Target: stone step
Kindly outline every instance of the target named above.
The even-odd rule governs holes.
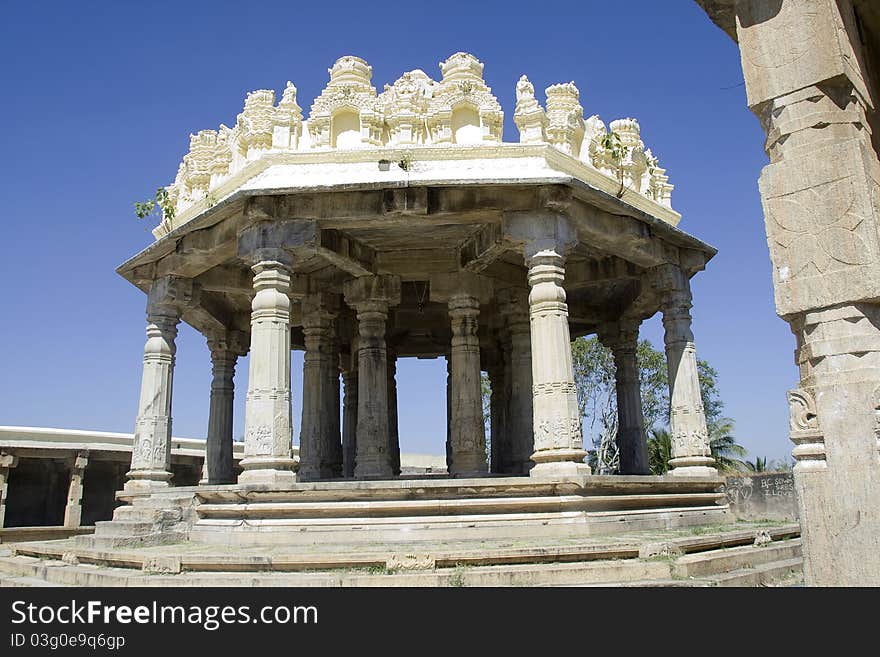
[[[482,544],[479,548],[468,542],[453,547],[428,543],[414,543],[383,549],[359,549],[354,545],[333,545],[318,551],[308,549],[288,551],[275,549],[268,553],[243,549],[229,551],[219,546],[194,552],[184,549],[177,556],[180,570],[191,572],[283,572],[361,568],[442,567],[517,564],[563,563],[662,556],[675,556],[686,553],[704,552],[706,559],[714,559],[712,550],[728,547],[754,544],[756,532],[752,529],[717,533],[713,535],[673,538],[659,543],[644,539],[615,539],[611,537],[602,542],[590,541],[572,544],[558,544],[542,541],[536,544],[519,546]],[[132,539],[99,537],[88,542],[80,541],[73,545],[63,542],[30,543],[16,546],[16,553],[40,558],[59,559],[66,553],[85,563],[97,563],[105,566],[139,568],[151,557],[150,553],[128,548],[144,547],[143,540],[159,539],[163,534],[154,533]],[[798,526],[790,524],[763,530],[769,538],[779,540],[797,536]],[[690,558],[684,562],[691,563],[696,559]]]
[[[266,500],[241,504],[224,503],[220,504],[204,503],[196,508],[199,519],[281,519],[364,518],[472,515],[575,512],[580,511],[604,511],[709,506],[721,503],[724,498],[724,493],[676,493],[674,494],[587,496],[575,495],[453,499],[437,499],[317,502],[309,501],[280,501]]]
[[[40,578],[32,577],[10,577],[0,576],[0,588],[25,588],[48,587],[67,586],[65,585],[53,584]]]
[[[676,559],[673,569],[673,573],[676,577],[685,578],[692,578],[703,577],[712,573],[727,572],[755,566],[776,561],[802,558],[802,542],[800,538],[782,541],[776,541],[765,546],[745,546],[728,548],[686,555]]]
[[[156,532],[156,523],[150,521],[138,520],[115,519],[111,521],[102,521],[96,522],[96,526],[94,538],[113,537],[127,537],[148,535]]]
[[[802,560],[798,557],[761,562],[771,551],[766,547],[724,549],[705,554],[677,557],[692,563],[692,556],[702,557],[705,564],[703,578],[677,576],[676,558],[639,559],[635,558],[569,563],[515,564],[484,566],[460,566],[410,571],[397,571],[383,567],[357,568],[327,572],[204,572],[158,575],[129,568],[109,567],[83,563],[72,565],[56,560],[43,560],[26,556],[0,557],[0,580],[11,579],[12,584],[20,585],[33,578],[54,585],[96,586],[339,586],[384,587],[434,586],[447,587],[472,586],[632,586],[654,587],[665,586],[761,586],[780,580],[801,569]],[[735,551],[739,560],[748,551],[756,558],[753,567],[724,572],[725,561],[716,552]]]
[[[181,522],[184,517],[180,509],[174,509],[150,507],[139,507],[123,506],[116,509],[113,516],[113,521],[126,521],[160,523],[172,523]]]
[[[743,568],[711,577],[716,586],[723,587],[751,587],[764,586],[790,578],[795,573],[802,573],[803,565],[803,559],[799,557],[756,565],[754,568]]]

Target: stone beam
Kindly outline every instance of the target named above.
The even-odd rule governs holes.
[[[322,230],[320,234],[320,243],[315,246],[315,254],[342,271],[356,277],[366,276],[376,273],[376,251],[369,247],[335,230]]]
[[[603,283],[625,279],[639,279],[642,272],[637,266],[621,258],[607,257],[596,260],[569,261],[566,266],[566,272],[565,289],[571,290],[589,286],[594,284]]]
[[[377,271],[384,274],[393,274],[399,276],[403,280],[424,280],[428,274],[456,271],[459,265],[459,258],[457,252],[452,249],[443,250],[431,249],[407,249],[392,251],[380,252],[376,253],[376,263]]]
[[[483,226],[460,245],[459,250],[459,261],[462,269],[476,273],[482,272],[505,252],[508,248],[504,241],[501,225],[497,223],[490,223]]]

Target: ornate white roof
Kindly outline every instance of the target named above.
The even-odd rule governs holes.
[[[520,133],[518,145],[502,142],[504,111],[483,78],[483,64],[473,55],[459,51],[440,64],[441,78],[438,82],[419,69],[407,72],[377,95],[371,83],[372,69],[361,57],[343,56],[328,70],[330,81],[313,103],[307,120],[296,100],[297,89],[289,80],[277,105],[273,89],[249,92],[234,126],[190,134],[190,151],[183,158],[173,183],[167,189],[174,216],[165,216],[153,234],[158,238],[235,192],[341,184],[375,183],[404,175],[407,181],[438,182],[460,180],[471,175],[484,179],[577,177],[675,225],[680,217],[671,208],[672,185],[650,150],[645,149],[636,119],[613,120],[610,133],[597,115],[584,120],[577,87],[572,81],[546,88],[546,109],[541,106],[526,75],[517,82],[514,121]],[[376,160],[394,162],[393,169],[376,170]],[[543,146],[563,155],[551,157]],[[411,166],[413,161],[424,163],[422,167]]]

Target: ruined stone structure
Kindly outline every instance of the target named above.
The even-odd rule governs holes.
[[[110,519],[117,503],[114,497],[125,481],[125,474],[131,467],[133,438],[132,434],[33,427],[0,426],[0,529],[14,527],[57,527],[74,528]],[[205,441],[173,437],[171,441],[169,471],[175,486],[195,486],[201,481],[206,482],[205,457]],[[237,469],[243,450],[243,444],[229,442],[231,467]]]
[[[796,340],[795,360],[800,369],[800,385],[789,393],[795,481],[805,545],[805,577],[813,585],[880,585],[880,354],[880,168],[877,138],[877,97],[880,71],[880,6],[872,0],[696,0],[740,46],[748,104],[767,134],[765,146],[770,162],[759,177],[778,314],[789,323]]]
[[[194,134],[175,178],[155,243],[119,267],[118,273],[147,293],[147,340],[132,462],[124,495],[131,499],[170,490],[168,465],[176,330],[181,319],[205,335],[214,365],[207,452],[210,485],[198,491],[201,519],[253,518],[253,509],[230,510],[229,490],[277,491],[276,505],[260,516],[293,521],[288,506],[300,491],[336,491],[348,481],[379,480],[365,499],[400,496],[395,360],[404,356],[448,360],[446,464],[453,478],[490,482],[486,475],[522,477],[500,496],[527,485],[535,496],[547,482],[576,482],[579,496],[591,489],[574,386],[570,342],[576,336],[597,332],[614,352],[618,368],[621,470],[626,475],[648,474],[634,353],[640,322],[662,311],[666,335],[674,451],[672,477],[652,483],[673,491],[666,507],[711,505],[711,515],[720,510],[699,388],[690,314],[690,281],[716,250],[676,228],[681,216],[671,209],[669,178],[642,141],[635,119],[612,121],[610,133],[596,115],[584,120],[577,87],[572,82],[548,87],[543,108],[526,76],[517,83],[515,117],[520,143],[502,142],[503,110],[482,77],[483,64],[467,53],[456,53],[440,64],[441,80],[411,70],[377,94],[367,62],[352,56],[341,57],[329,70],[330,80],[305,121],[291,82],[276,105],[272,90],[250,92],[234,126]],[[237,357],[250,350],[242,472],[236,479],[230,468],[232,381]],[[290,349],[305,350],[298,460],[292,450],[290,363]],[[488,459],[481,401],[481,370],[490,373],[492,389],[491,455]],[[649,477],[630,484],[645,492]]]

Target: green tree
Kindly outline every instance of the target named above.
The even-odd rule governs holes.
[[[584,426],[585,445],[592,445],[589,462],[596,472],[613,472],[616,465],[616,444],[617,418],[614,363],[612,353],[594,337],[587,338],[581,337],[572,342],[573,369],[579,409]],[[637,353],[645,428],[649,436],[649,451],[653,440],[657,457],[671,458],[671,438],[667,429],[669,421],[668,371],[664,352],[654,348],[650,341],[643,339],[638,342]],[[744,467],[745,449],[737,443],[733,435],[734,420],[722,416],[724,406],[718,387],[718,373],[706,360],[698,359],[698,375],[712,453],[722,471],[736,470]],[[669,466],[651,462],[652,473],[664,474]]]
[[[756,457],[754,461],[746,461],[745,464],[746,468],[749,472],[758,473],[764,472],[768,471],[768,462],[766,457]]]
[[[652,474],[657,475],[663,475],[667,473],[669,468],[669,462],[672,458],[672,447],[671,436],[668,430],[664,428],[656,428],[651,430],[647,443],[648,450],[649,466]]]
[[[723,473],[741,471],[747,468],[744,459],[747,455],[747,450],[737,443],[733,434],[734,422],[731,418],[723,417],[716,417],[713,421],[707,422],[708,428],[711,455],[715,460],[719,470]],[[720,413],[721,405],[718,409]]]
[[[487,460],[491,460],[491,442],[493,438],[491,434],[491,401],[492,393],[489,376],[486,372],[481,372],[481,385],[482,407],[483,420],[484,424],[486,440],[486,456]]]

